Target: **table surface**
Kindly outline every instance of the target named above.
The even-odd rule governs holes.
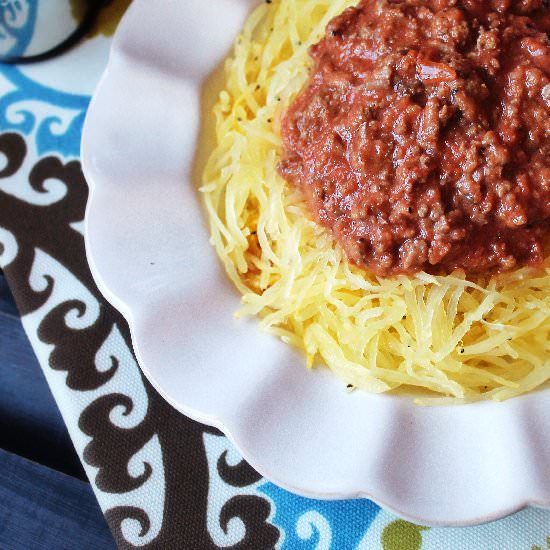
[[[30,66],[0,66],[0,153],[5,159],[0,165],[0,263],[20,312],[22,324],[84,469],[73,461],[59,416],[48,422],[51,435],[27,444],[39,454],[34,457],[54,470],[69,471],[77,479],[84,471],[119,548],[201,549],[206,548],[354,548],[394,550],[443,549],[550,549],[550,511],[530,509],[487,525],[462,529],[427,528],[402,521],[367,500],[326,502],[298,497],[262,479],[239,455],[222,433],[183,417],[166,404],[143,378],[133,355],[127,326],[120,315],[104,300],[94,284],[87,266],[82,231],[88,189],[80,168],[79,153],[82,124],[94,88],[106,64],[111,36],[129,0],[115,0],[105,8],[92,32],[75,48],[57,59]],[[7,36],[0,39],[0,53],[19,54],[37,46],[40,34],[70,23],[78,13],[77,2],[62,18],[52,7],[56,2],[18,1],[6,5],[22,8],[16,29],[5,8],[0,6]],[[34,469],[34,464],[19,464],[0,453],[0,488],[10,492],[23,509],[34,499],[51,498],[52,508],[65,514],[68,523],[75,518],[69,499],[57,483],[44,481],[34,492],[22,485],[11,485],[13,477]],[[21,397],[28,402],[29,424],[44,418],[42,400],[32,393],[35,359],[27,355],[17,362],[17,369],[0,370],[0,384],[14,389],[1,395],[7,410],[16,411]],[[0,296],[0,364],[11,364],[22,337],[6,330],[2,315],[17,323],[13,305]],[[21,529],[0,509],[0,538]],[[14,419],[4,416],[2,421],[13,439]],[[43,451],[55,441],[61,451],[55,456]],[[49,548],[36,540],[28,540],[26,548]],[[82,516],[91,517],[94,503],[82,507]],[[109,542],[97,540],[95,548],[108,547]]]

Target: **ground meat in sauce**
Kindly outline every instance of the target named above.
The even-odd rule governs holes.
[[[542,262],[550,224],[550,6],[549,0],[364,0],[355,8],[348,9],[328,25],[325,37],[309,51],[314,61],[311,79],[282,120],[283,154],[279,173],[302,190],[315,219],[332,231],[351,261],[379,275],[417,272],[448,273],[458,267],[470,274],[489,273]]]

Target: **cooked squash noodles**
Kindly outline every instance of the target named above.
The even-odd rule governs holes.
[[[322,361],[350,386],[379,393],[403,386],[415,386],[434,393],[418,400],[425,404],[461,403],[487,398],[503,400],[531,390],[550,380],[550,258],[546,259],[543,269],[523,268],[512,273],[472,281],[459,272],[444,277],[421,273],[410,277],[377,278],[350,264],[329,233],[309,218],[300,194],[276,173],[281,145],[279,122],[283,113],[307,81],[309,64],[308,48],[321,38],[329,21],[355,2],[348,0],[274,0],[259,7],[250,16],[226,66],[226,84],[215,107],[217,142],[206,167],[201,188],[211,229],[211,240],[230,278],[242,295],[242,307],[237,315],[258,315],[261,327],[306,352],[308,367]]]

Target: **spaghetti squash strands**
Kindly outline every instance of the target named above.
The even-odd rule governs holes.
[[[537,271],[528,268],[482,280],[467,280],[460,271],[444,277],[422,273],[408,277],[377,278],[350,264],[332,237],[309,218],[299,193],[289,187],[277,173],[281,144],[279,125],[282,114],[306,83],[311,63],[307,48],[321,38],[330,19],[356,3],[351,0],[274,0],[259,7],[251,14],[226,66],[226,84],[215,107],[217,142],[205,169],[201,189],[210,226],[211,242],[231,279],[243,296],[241,309],[236,316],[259,315],[262,328],[304,351],[307,366],[323,362],[349,385],[373,392],[384,392],[402,386],[414,386],[434,393],[419,401],[426,404],[468,403],[485,398],[503,400],[531,390],[550,380],[550,259]]]

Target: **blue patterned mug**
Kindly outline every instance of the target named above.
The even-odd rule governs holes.
[[[0,0],[0,62],[9,63],[30,63],[45,60],[64,52],[78,42],[90,29],[100,8],[107,4],[109,0]]]

